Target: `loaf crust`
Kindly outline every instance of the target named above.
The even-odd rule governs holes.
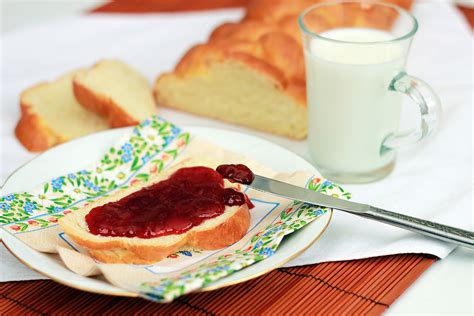
[[[98,94],[76,80],[73,80],[73,89],[74,95],[79,103],[86,109],[90,111],[98,114],[106,118],[110,126],[113,128],[135,125],[139,123],[138,121],[129,115],[111,99],[105,96]]]
[[[146,79],[137,71],[127,64],[121,61],[112,59],[103,59],[84,72],[75,76],[73,80],[73,90],[75,97],[81,106],[90,111],[98,114],[106,119],[112,128],[120,127],[136,125],[148,117],[156,113],[156,106],[152,92]],[[134,93],[138,93],[141,98],[137,100],[135,95],[133,108],[126,109],[127,105],[130,106],[130,101],[121,99],[122,96],[114,95],[119,90]],[[105,86],[97,83],[99,82],[111,81],[118,82],[122,82],[122,86],[117,86],[105,88]],[[137,111],[140,106],[146,107],[146,115],[141,111]],[[97,80],[102,74],[102,79]],[[131,86],[131,83],[136,84]]]
[[[24,101],[23,95],[31,90],[35,89],[47,84],[49,83],[40,83],[23,92],[20,98],[20,105],[21,117],[15,128],[15,135],[20,142],[28,151],[35,152],[40,152],[60,143],[67,141],[67,139],[57,134],[47,126],[47,124],[43,121],[39,115],[37,115],[30,105]]]
[[[229,218],[220,224],[210,229],[199,231],[194,231],[187,233],[177,242],[170,245],[152,245],[134,244],[130,238],[116,238],[116,240],[99,243],[90,240],[78,234],[76,228],[67,224],[61,223],[61,226],[65,233],[81,246],[87,249],[93,257],[102,262],[107,263],[148,264],[164,259],[186,245],[206,250],[215,250],[223,248],[236,242],[244,236],[250,224],[250,214],[247,206],[243,205]]]

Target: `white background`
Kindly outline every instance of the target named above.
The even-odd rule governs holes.
[[[463,250],[459,249],[445,259],[435,264],[410,288],[402,295],[390,309],[389,313],[459,313],[472,314],[474,310],[474,296],[473,285],[474,268],[473,264],[474,255],[472,250]],[[449,42],[449,36],[430,33],[423,29],[423,25],[435,24],[444,25],[443,29],[458,32],[461,27],[467,28],[454,10],[445,9],[450,18],[433,20],[429,16],[430,11],[439,13],[440,9],[432,2],[426,4],[424,10],[427,15],[420,19],[422,26],[419,37],[415,40],[413,54],[417,53],[417,45],[431,45],[431,56],[425,56],[434,61],[431,68],[417,67],[417,63],[409,63],[409,69],[429,81],[444,97],[443,101],[454,103],[459,102],[470,102],[472,107],[472,82],[466,82],[464,76],[456,77],[457,72],[449,67],[449,59],[436,59],[441,50],[449,50],[451,45],[456,45]],[[95,1],[86,2],[42,1],[2,1],[2,35],[10,36],[16,32],[20,32],[29,26],[43,24],[60,19],[70,14],[77,14],[88,8],[95,6]],[[2,147],[2,156],[8,158],[8,167],[3,168],[7,163],[0,161],[1,170],[0,179],[4,180],[6,175],[15,167],[28,159],[31,155],[24,153],[18,156],[18,161],[11,162],[13,157],[7,153],[11,148]],[[424,148],[410,149],[400,155],[399,162],[403,167],[414,162],[416,156],[420,159],[426,159],[422,150],[429,150],[429,142]],[[307,159],[310,159],[304,144],[298,144],[257,133],[257,135],[276,141]],[[206,119],[192,119],[185,116],[179,118],[181,124],[187,123],[228,127],[222,124],[209,123]],[[45,69],[43,79],[33,78],[24,79],[25,85],[57,75],[63,69]],[[471,152],[470,158],[472,159],[472,129],[470,135],[459,135]],[[364,196],[362,191],[367,189],[354,186],[349,188],[356,196]],[[464,178],[468,176],[472,185],[472,163],[465,173],[458,176]],[[471,68],[472,78],[472,50],[469,60],[465,60],[465,68]],[[157,74],[157,70],[141,69],[146,74],[150,73],[150,79]],[[462,206],[472,208],[472,190],[470,200],[464,202]],[[391,179],[403,172],[403,168],[398,167]],[[2,260],[9,260],[6,253],[2,250]],[[471,96],[466,96],[466,83],[470,92]],[[472,111],[468,111],[470,117],[464,118],[472,121]],[[2,96],[2,113],[6,105]],[[457,19],[456,27],[452,26],[453,19]],[[418,60],[421,56],[414,56],[412,60]],[[459,58],[453,51],[452,58]],[[2,62],[2,78],[5,67]],[[404,205],[393,203],[397,208]],[[8,86],[2,82],[1,88]],[[34,59],[34,46],[31,52]],[[460,35],[455,32],[453,38]],[[469,50],[465,45],[462,49]],[[5,121],[0,120],[0,125]],[[438,44],[436,38],[440,39]]]

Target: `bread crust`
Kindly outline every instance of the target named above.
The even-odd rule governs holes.
[[[182,58],[176,67],[174,73],[164,73],[156,79],[153,92],[156,100],[161,106],[176,108],[164,98],[160,96],[158,85],[161,80],[165,80],[169,76],[177,75],[182,77],[206,71],[210,64],[215,63],[221,63],[233,60],[248,66],[249,70],[257,72],[264,76],[273,82],[275,87],[294,98],[298,106],[306,107],[306,94],[304,76],[304,67],[297,67],[300,68],[288,74],[291,76],[291,81],[286,80],[285,73],[271,64],[246,52],[232,50],[235,46],[223,48],[212,44],[201,44],[191,48]],[[286,63],[282,60],[278,61],[283,65]],[[268,37],[264,37],[264,41],[267,41]]]
[[[285,78],[283,72],[264,61],[248,53],[239,51],[231,50],[212,44],[201,44],[191,48],[183,57],[177,65],[175,69],[176,74],[184,77],[190,74],[195,74],[207,70],[210,64],[217,62],[225,62],[229,60],[236,60],[248,66],[254,71],[259,72],[275,82],[275,84],[281,88],[285,86]],[[157,81],[163,76],[167,74],[164,74],[158,78]],[[155,88],[155,97],[157,92]]]
[[[232,244],[240,240],[246,233],[250,225],[250,213],[247,205],[245,203],[226,221],[212,229],[194,232],[188,236],[186,243],[191,246],[208,250],[215,250],[223,248]]]
[[[96,93],[91,90],[86,86],[81,84],[77,79],[73,79],[73,92],[76,99],[82,107],[90,111],[98,114],[106,118],[112,128],[136,125],[136,124],[140,123],[128,114],[110,98]]]
[[[250,223],[250,215],[248,207],[244,204],[229,218],[224,222],[219,225],[206,230],[196,231],[191,231],[182,235],[185,236],[175,243],[165,246],[157,244],[153,245],[134,244],[134,238],[119,238],[102,242],[96,242],[86,238],[77,232],[77,228],[62,221],[59,222],[65,233],[75,242],[88,250],[93,257],[102,262],[107,263],[147,264],[159,261],[186,245],[207,250],[214,250],[223,248],[236,242],[242,238],[248,230]]]
[[[133,238],[117,238],[116,240],[99,243],[89,240],[78,234],[75,228],[68,225],[60,224],[66,234],[78,244],[87,249],[93,257],[102,262],[109,263],[147,264],[159,261],[164,259],[169,255],[177,251],[181,248],[186,245],[206,250],[214,250],[223,248],[232,244],[238,241],[244,236],[248,229],[250,224],[250,215],[248,207],[244,204],[229,218],[221,224],[208,230],[197,231],[183,234],[185,236],[174,244],[166,246],[160,245],[151,245],[133,244]]]
[[[40,83],[28,89],[21,94],[20,99],[20,105],[21,117],[15,128],[15,135],[20,142],[28,151],[35,152],[40,152],[60,143],[67,141],[67,139],[56,133],[51,129],[47,125],[34,111],[30,105],[24,101],[24,95],[30,91],[48,84],[49,83]]]

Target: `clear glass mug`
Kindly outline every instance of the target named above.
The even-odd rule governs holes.
[[[406,61],[411,42],[418,28],[417,20],[408,12],[394,5],[382,3],[376,3],[363,7],[360,1],[338,1],[315,5],[304,11],[299,18],[299,25],[302,32],[306,67],[308,114],[308,136],[309,150],[318,169],[325,177],[334,181],[345,183],[364,183],[374,181],[388,175],[394,167],[397,149],[403,146],[416,143],[427,136],[436,128],[441,110],[440,101],[431,88],[423,81],[409,75],[405,71]],[[406,131],[398,131],[403,94],[409,96],[420,109],[421,117],[421,125]]]

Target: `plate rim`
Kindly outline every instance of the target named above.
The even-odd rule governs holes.
[[[300,255],[315,243],[326,231],[332,219],[334,209],[330,209],[324,216],[328,216],[327,221],[318,234],[299,251],[292,255],[287,257],[264,270],[246,277],[231,281],[218,285],[212,285],[201,288],[195,292],[206,292],[216,290],[248,281],[257,278],[280,267]],[[39,270],[18,256],[15,252],[0,235],[0,243],[18,260],[30,269],[60,284],[79,290],[91,293],[122,297],[140,297],[139,293],[128,291],[120,291],[98,290],[92,287],[82,287],[73,282],[69,282],[48,273]],[[103,131],[96,133],[83,136],[50,148],[27,161],[11,172],[0,186],[0,191],[14,177],[16,173],[35,160],[46,154],[50,154],[53,151],[60,150],[62,147],[70,145],[75,142],[90,138],[105,133],[118,133],[118,131],[124,131],[134,127],[123,127]],[[242,135],[246,137],[254,138],[285,150],[307,162],[305,159],[290,151],[286,148],[278,144],[263,138],[253,135],[227,129],[192,125],[184,125],[183,130],[190,128],[195,128],[220,131],[219,130],[231,133]],[[2,226],[2,231],[13,238],[17,238],[9,232]],[[122,288],[110,284],[118,289]],[[36,251],[29,246],[24,244],[32,250]],[[317,169],[313,165],[313,171]],[[81,276],[87,278],[86,276]]]
[[[7,250],[9,252],[19,261],[30,269],[42,275],[47,277],[51,280],[65,286],[72,288],[90,293],[99,294],[122,297],[139,297],[138,293],[126,291],[121,292],[117,290],[117,292],[105,290],[96,290],[90,287],[86,288],[77,285],[76,283],[61,279],[47,273],[43,271],[41,271],[36,268],[32,266],[17,255],[8,245],[3,238],[0,241]],[[2,230],[11,235],[12,238],[17,238],[7,232],[2,226]],[[30,247],[33,251],[37,251],[36,250],[35,250]],[[121,288],[114,286],[118,289]],[[33,279],[29,281],[34,281]],[[25,246],[29,247],[28,245]]]

